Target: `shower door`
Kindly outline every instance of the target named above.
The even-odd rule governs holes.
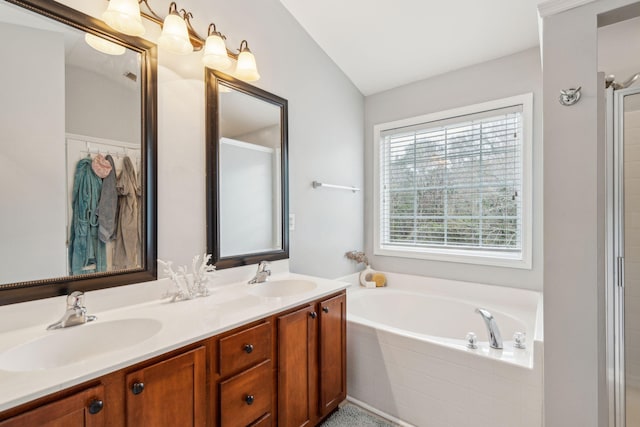
[[[608,107],[613,113],[609,122],[613,130],[611,152],[613,159],[612,181],[613,186],[612,213],[612,229],[610,268],[610,286],[607,293],[609,314],[612,335],[609,339],[610,359],[609,368],[614,370],[610,386],[613,396],[613,420],[615,427],[640,427],[640,86],[610,92],[614,93]]]

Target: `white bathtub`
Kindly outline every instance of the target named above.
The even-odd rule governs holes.
[[[348,391],[350,399],[384,415],[409,425],[432,427],[542,427],[542,294],[535,292],[508,288],[398,274],[387,273],[389,286],[385,288],[366,289],[355,286],[348,292],[347,312],[348,326]],[[486,308],[494,315],[503,338],[504,350],[496,350],[489,347],[486,328],[480,315],[474,312],[477,307]],[[512,336],[516,332],[525,332],[527,339],[527,349],[514,349]],[[469,331],[478,335],[478,349],[467,349],[465,337]]]

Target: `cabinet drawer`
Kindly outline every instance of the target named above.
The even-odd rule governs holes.
[[[221,427],[246,426],[255,421],[265,414],[271,412],[273,392],[273,376],[271,360],[267,360],[259,365],[220,383]]]
[[[232,374],[264,360],[269,359],[272,347],[272,330],[270,322],[264,323],[220,339],[219,363],[221,376],[226,376]]]

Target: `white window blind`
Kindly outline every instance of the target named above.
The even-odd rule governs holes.
[[[523,105],[504,108],[380,131],[379,171],[380,175],[379,214],[379,243],[382,248],[409,248],[416,250],[432,248],[500,252],[521,252],[523,241],[522,200],[523,178]]]

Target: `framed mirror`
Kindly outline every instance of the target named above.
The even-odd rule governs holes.
[[[0,305],[65,294],[75,290],[86,291],[156,279],[156,98],[156,46],[148,41],[114,32],[101,21],[52,0],[1,0],[0,5],[0,32],[4,41],[0,47],[3,65],[0,69],[0,80],[4,84],[0,101],[0,193],[4,199],[0,217]]]
[[[271,261],[289,257],[288,203],[288,113],[287,100],[217,71],[206,69],[207,129],[207,249],[213,256],[212,261],[219,269],[257,263],[262,260]]]

